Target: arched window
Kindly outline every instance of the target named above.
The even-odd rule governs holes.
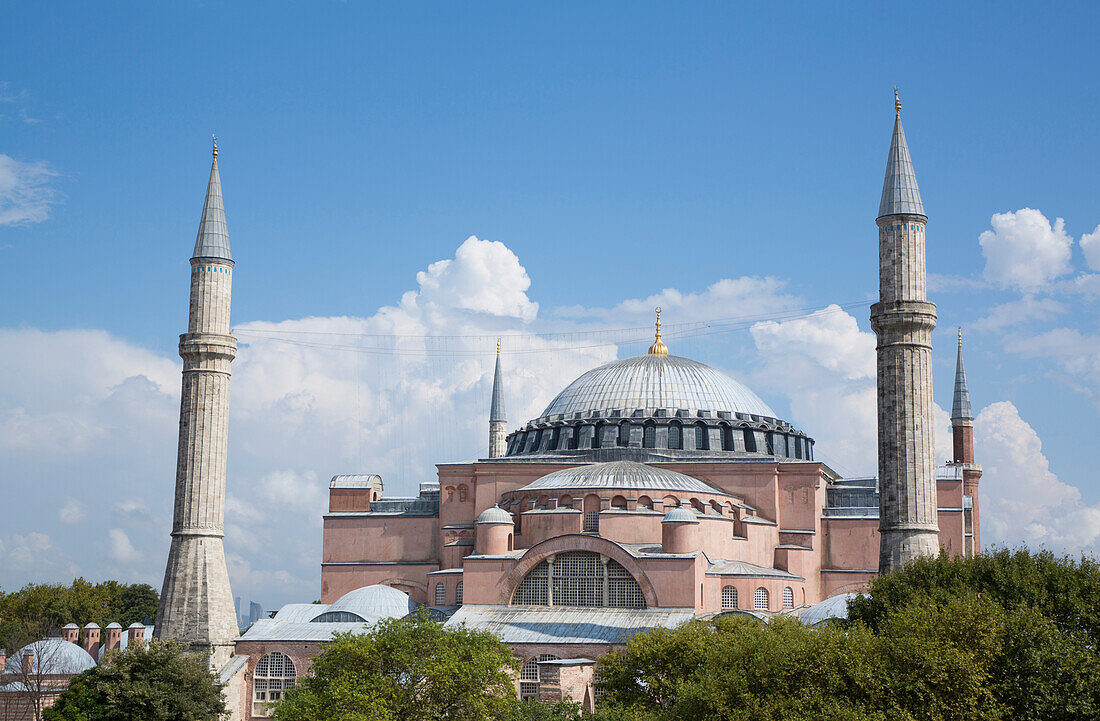
[[[794,593],[792,587],[785,587],[783,591],[783,609],[789,609],[794,608]]]
[[[512,600],[512,605],[586,607],[645,608],[645,600],[638,583],[628,571],[617,562],[590,551],[569,551],[555,555],[553,562],[548,559],[536,565],[519,584]]]
[[[629,445],[630,427],[630,423],[625,420],[619,423],[618,432],[617,445],[620,447],[625,447]]]
[[[681,505],[679,499],[674,496],[666,496],[663,500],[664,505],[665,509],[677,508]]]
[[[543,435],[543,429],[538,429],[531,444],[530,450],[534,452],[540,451]]]
[[[459,581],[456,587],[455,594],[455,605],[463,605],[463,582]]]
[[[558,508],[572,508],[574,501],[573,496],[569,494],[564,494],[559,498],[558,503]]]
[[[314,623],[361,623],[366,620],[357,614],[347,611],[326,611],[310,621]]]
[[[708,450],[708,435],[706,425],[700,422],[695,425],[695,445],[697,450]]]
[[[551,654],[541,654],[526,661],[521,668],[520,679],[520,697],[525,700],[538,699],[542,679],[540,673],[539,662],[549,661],[558,659],[558,657]]]
[[[637,507],[638,509],[649,510],[653,510],[653,502],[651,498],[647,496],[643,495],[638,498]]]
[[[722,451],[734,451],[733,431],[731,427],[727,424],[722,424],[721,428],[722,446]]]
[[[759,587],[755,590],[754,597],[754,609],[757,610],[765,611],[769,610],[769,594],[767,589],[763,587]]]
[[[588,494],[583,501],[583,532],[598,533],[599,527],[600,497],[594,494]]]
[[[654,448],[656,440],[656,425],[651,421],[649,421],[644,424],[643,435],[643,448]]]
[[[437,583],[435,587],[435,605],[440,606],[445,605],[445,587],[443,583]]]
[[[610,504],[612,508],[622,510],[626,510],[627,506],[627,502],[625,497],[620,495],[615,495],[611,500]]]
[[[596,423],[593,428],[593,434],[591,448],[596,449],[601,448],[601,434],[604,423]]]
[[[682,425],[677,421],[670,423],[668,433],[668,449],[682,449]]]
[[[291,688],[295,685],[296,671],[292,660],[286,655],[279,652],[272,652],[262,657],[256,667],[253,681],[254,699],[253,715],[264,716],[269,715],[269,705],[279,701],[283,698],[284,690]]]
[[[552,435],[549,450],[557,450],[560,440],[561,431],[561,427],[558,426],[553,428]]]
[[[568,444],[568,449],[575,450],[579,448],[579,439],[581,428],[582,427],[576,426],[570,429]]]
[[[746,427],[743,431],[746,452],[758,452],[756,441],[756,438],[752,430]]]
[[[738,604],[737,589],[731,585],[727,585],[722,588],[721,603],[722,609],[726,610],[738,608]]]

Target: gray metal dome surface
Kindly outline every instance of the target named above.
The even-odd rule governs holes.
[[[775,412],[751,390],[724,373],[702,363],[678,356],[647,354],[624,359],[602,365],[583,374],[559,393],[542,413],[542,417],[558,414],[588,413],[593,411],[630,410],[652,408],[723,411],[776,418]]]
[[[614,461],[573,467],[552,472],[520,488],[515,492],[534,492],[571,489],[625,489],[685,493],[699,493],[711,495],[729,495],[699,479],[674,471],[631,461]]]
[[[685,507],[681,506],[668,511],[662,520],[662,523],[690,523],[699,524],[697,514]]]
[[[20,674],[23,656],[29,652],[34,654],[32,674],[78,674],[97,665],[89,653],[80,646],[57,637],[50,637],[27,645],[8,658],[4,667],[4,674]]]
[[[349,591],[328,607],[317,606],[318,616],[332,612],[344,612],[356,615],[366,621],[371,621],[384,618],[400,618],[415,610],[417,605],[408,595],[397,589],[383,585],[371,585]]]
[[[481,525],[495,524],[504,525],[514,525],[511,515],[506,511],[498,506],[492,506],[481,513],[476,520],[476,524]]]

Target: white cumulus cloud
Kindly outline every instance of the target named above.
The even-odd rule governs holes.
[[[991,219],[992,230],[984,231],[978,239],[987,262],[984,272],[986,278],[1002,286],[1026,290],[1040,287],[1070,271],[1072,238],[1065,232],[1064,220],[1058,217],[1053,224],[1037,209],[1023,208],[1016,211],[994,214]]]
[[[73,525],[78,523],[85,518],[86,512],[82,503],[77,500],[72,498],[68,498],[58,512],[59,518],[62,523],[68,525]]]
[[[118,563],[125,566],[132,566],[141,560],[141,555],[133,545],[125,531],[119,528],[112,528],[107,531],[108,557]]]
[[[1100,271],[1100,224],[1092,232],[1082,235],[1080,241],[1080,245],[1084,254],[1088,267],[1094,271]]]

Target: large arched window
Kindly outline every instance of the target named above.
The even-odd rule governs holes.
[[[593,434],[591,448],[596,449],[600,448],[602,440],[601,437],[604,424],[602,423],[597,423],[593,428]]]
[[[656,441],[656,426],[652,421],[648,421],[644,424],[643,431],[643,448],[654,448]]]
[[[557,450],[560,442],[561,428],[562,427],[558,426],[553,428],[552,435],[550,445],[548,450]]]
[[[618,431],[617,445],[620,447],[625,447],[629,445],[630,427],[630,423],[624,420],[619,424]]]
[[[745,448],[747,452],[754,453],[758,451],[756,442],[756,438],[752,430],[748,428],[742,430],[744,438]]]
[[[543,606],[645,608],[645,600],[639,584],[624,567],[614,560],[589,551],[568,551],[549,558],[536,565],[520,583],[512,599],[512,605],[534,605]]]
[[[708,450],[708,437],[707,428],[704,423],[700,422],[695,425],[695,446],[697,450]]]
[[[759,587],[755,590],[754,597],[754,609],[757,610],[765,611],[769,610],[769,593],[767,589],[763,587]]]
[[[734,609],[738,609],[738,604],[737,589],[731,585],[727,585],[722,588],[721,605],[723,610]]]
[[[456,587],[455,596],[455,605],[463,605],[463,582],[459,581]]]
[[[539,662],[555,660],[559,658],[551,654],[541,654],[526,661],[521,668],[520,679],[520,697],[525,700],[538,699],[542,678],[540,671]]]
[[[789,609],[794,608],[794,593],[792,587],[785,587],[782,594],[783,602],[783,609]]]
[[[445,605],[445,587],[443,583],[437,583],[435,587],[435,605],[440,606]]]
[[[670,423],[668,433],[668,449],[682,449],[682,427],[680,423],[675,421]]]
[[[723,451],[733,451],[734,449],[733,432],[731,426],[727,424],[722,424],[721,428],[722,448]]]
[[[268,716],[270,710],[269,705],[282,700],[284,690],[294,687],[296,677],[296,671],[292,660],[284,654],[277,652],[272,652],[262,657],[256,667],[253,680],[253,698],[254,702],[252,713],[256,716]]]

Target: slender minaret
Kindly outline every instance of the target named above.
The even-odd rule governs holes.
[[[230,364],[236,355],[237,341],[230,333],[230,303],[233,266],[222,199],[215,138],[208,188],[191,264],[190,306],[188,332],[180,336],[179,355],[184,359],[172,539],[156,621],[156,637],[177,640],[192,651],[211,653],[211,665],[216,668],[229,659],[238,631],[222,542],[226,472]]]
[[[489,458],[498,458],[506,455],[506,417],[503,393],[503,386],[500,355],[501,351],[501,342],[498,337],[497,344],[497,349],[489,423],[489,437],[488,454]]]
[[[931,366],[931,333],[937,321],[935,305],[926,300],[925,229],[926,219],[900,117],[901,105],[895,88],[895,121],[877,222],[879,233],[880,299],[871,308],[871,324],[877,336],[878,473],[880,488],[880,571],[896,570],[915,557],[939,553]]]
[[[982,472],[981,466],[974,461],[973,417],[962,351],[962,332],[960,327],[958,334],[958,348],[951,418],[953,441],[953,465],[962,471],[964,502],[964,522],[966,537],[964,547],[965,556],[971,556],[980,551],[980,534],[978,488]]]

